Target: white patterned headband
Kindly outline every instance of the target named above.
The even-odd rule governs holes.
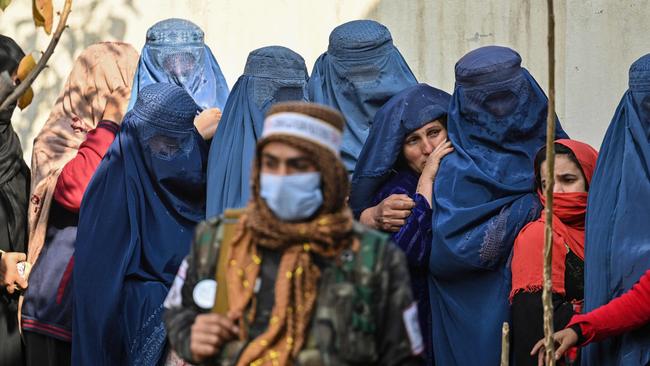
[[[265,118],[262,139],[272,135],[287,135],[305,139],[320,145],[330,150],[339,157],[342,140],[342,132],[337,129],[323,120],[299,113],[291,112],[282,112],[273,114]]]

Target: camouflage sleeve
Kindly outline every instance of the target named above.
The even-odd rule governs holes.
[[[205,312],[194,303],[193,296],[193,290],[199,279],[194,263],[194,247],[199,233],[205,229],[205,225],[201,224],[197,228],[191,251],[189,255],[184,260],[174,281],[174,283],[165,301],[164,323],[171,346],[178,356],[191,363],[192,359],[190,348],[190,342],[191,328],[197,315]]]
[[[403,252],[392,243],[388,243],[380,264],[384,266],[385,274],[382,286],[384,290],[380,301],[382,308],[380,312],[383,316],[382,321],[378,322],[378,343],[380,352],[380,364],[385,366],[400,365],[422,365],[423,359],[418,355],[422,354],[423,348],[422,337],[419,329],[417,307],[412,294],[406,258]]]

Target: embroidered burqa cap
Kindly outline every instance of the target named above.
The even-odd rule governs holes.
[[[394,45],[390,32],[383,24],[370,20],[355,20],[336,27],[330,35],[328,50],[318,58],[314,65],[308,87],[310,100],[314,102],[330,106],[340,111],[346,120],[341,156],[350,174],[354,171],[359,155],[368,135],[369,129],[376,112],[387,100],[402,90],[417,83],[416,79],[400,52]]]

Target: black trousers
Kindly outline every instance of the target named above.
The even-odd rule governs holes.
[[[71,366],[71,343],[62,341],[57,339],[34,332],[24,331],[23,335],[25,340],[26,348],[26,366]]]

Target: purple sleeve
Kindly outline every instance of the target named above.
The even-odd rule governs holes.
[[[432,210],[426,198],[416,192],[414,199],[415,205],[407,219],[405,225],[401,228],[399,232],[392,234],[392,239],[405,253],[410,267],[419,268],[427,268],[429,264],[429,259],[432,237],[431,222]]]

